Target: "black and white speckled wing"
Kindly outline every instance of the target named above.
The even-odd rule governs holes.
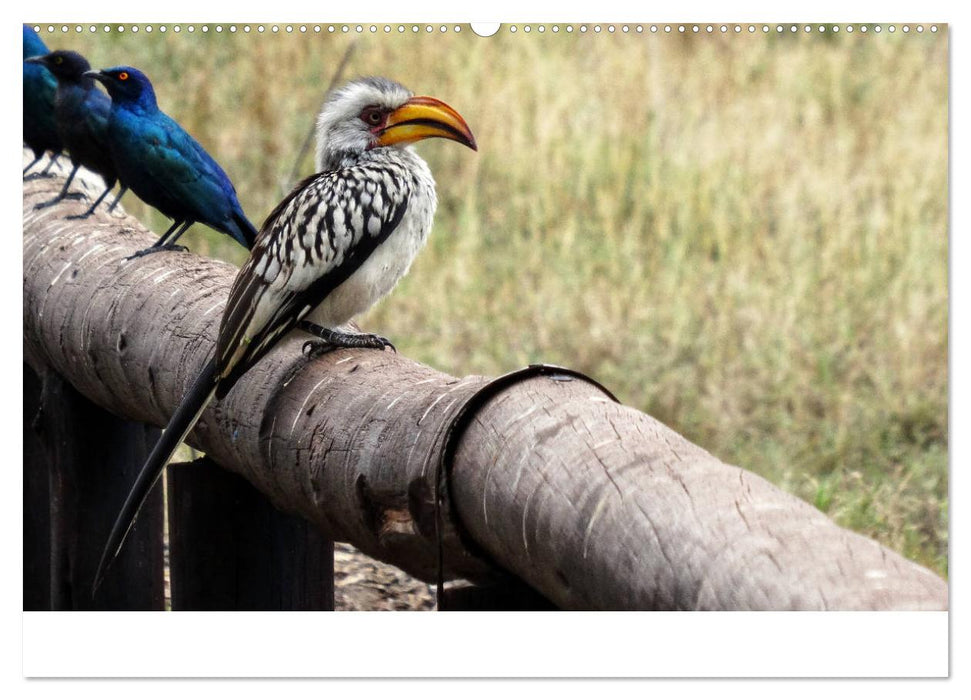
[[[233,284],[217,341],[216,360],[219,382],[217,397],[224,396],[240,376],[257,361],[285,334],[357,270],[374,251],[399,225],[407,209],[412,178],[405,169],[384,164],[357,166],[315,175],[301,182],[267,218],[248,259]]]

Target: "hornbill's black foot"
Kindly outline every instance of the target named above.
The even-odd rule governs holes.
[[[385,337],[375,334],[365,333],[359,334],[345,334],[345,338],[350,342],[343,347],[356,347],[378,349],[383,351],[386,348],[390,348],[392,352],[396,352],[396,348],[390,340]]]
[[[309,341],[304,344],[303,351],[312,357],[318,356],[339,348],[366,348],[382,350],[387,347],[396,352],[395,346],[385,337],[369,333],[346,333],[325,328],[307,321],[301,321],[298,327],[320,339],[320,341]]]
[[[77,192],[73,192],[60,196],[59,196],[51,200],[39,203],[34,206],[34,210],[38,210],[49,207],[56,204],[65,199],[86,199],[86,197],[83,193]]]
[[[183,252],[188,250],[188,248],[184,246],[175,244],[167,244],[159,246],[153,246],[139,251],[125,258],[126,261],[142,257],[151,254],[163,251],[174,251]]]

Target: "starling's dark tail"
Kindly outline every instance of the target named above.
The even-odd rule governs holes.
[[[138,512],[164,468],[172,453],[193,427],[209,402],[216,388],[216,378],[215,359],[209,359],[171,418],[162,436],[156,444],[141,470],[114,524],[104,549],[94,581],[92,593],[96,592],[106,571],[119,552],[137,516]]]
[[[234,238],[248,249],[252,248],[258,234],[258,230],[254,226],[240,210],[239,212],[233,212],[232,219],[236,230],[231,234]]]

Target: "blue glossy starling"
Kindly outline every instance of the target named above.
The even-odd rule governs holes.
[[[47,150],[57,155],[62,151],[61,141],[56,129],[54,118],[54,99],[57,83],[53,75],[44,66],[26,62],[28,58],[46,55],[50,51],[35,31],[27,25],[23,25],[23,140],[34,154],[34,159],[22,170],[25,175],[42,157]]]
[[[83,166],[101,175],[105,180],[106,188],[83,215],[71,218],[83,218],[89,216],[110,192],[117,180],[114,162],[108,146],[108,121],[111,109],[111,99],[98,89],[95,80],[85,75],[90,69],[90,63],[77,52],[58,50],[45,55],[29,58],[28,62],[41,64],[53,74],[57,81],[54,108],[55,124],[63,145],[67,150],[74,166],[59,195],[51,201],[38,204],[36,208],[50,206],[67,196],[70,185],[78,169]],[[127,188],[123,186],[108,210],[113,210]]]
[[[140,255],[175,247],[175,242],[193,223],[200,222],[232,237],[247,248],[251,248],[258,231],[244,214],[233,185],[221,167],[178,123],[158,108],[155,91],[149,79],[136,68],[120,66],[86,74],[103,83],[112,99],[111,112],[108,126],[109,146],[120,181],[145,202],[173,220],[173,224],[153,246],[136,254]]]

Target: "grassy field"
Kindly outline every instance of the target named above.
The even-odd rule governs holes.
[[[289,171],[336,65],[350,41],[357,41],[348,74],[383,74],[449,102],[465,116],[481,144],[478,154],[441,141],[420,145],[439,182],[440,209],[429,245],[395,293],[360,321],[394,340],[399,351],[452,374],[497,374],[536,360],[569,365],[599,378],[624,401],[655,416],[726,461],[751,469],[812,503],[839,521],[947,575],[948,284],[947,33],[737,36],[508,34],[482,39],[469,33],[378,34],[287,34],[57,33],[48,45],[81,50],[96,67],[126,63],[143,68],[156,84],[160,104],[203,143],[232,176],[249,217],[259,223],[286,190]],[[197,225],[186,241],[197,251],[241,262],[243,249]],[[124,204],[157,232],[168,222],[129,196]]]

